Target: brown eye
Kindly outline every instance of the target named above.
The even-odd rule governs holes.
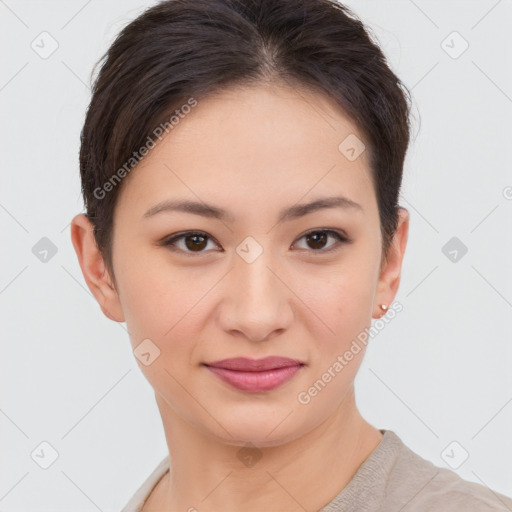
[[[189,249],[193,251],[200,251],[205,248],[207,244],[206,239],[207,237],[200,235],[189,235],[184,237],[185,242],[185,246]]]
[[[324,229],[326,230],[316,230],[308,233],[300,238],[306,240],[307,248],[314,249],[311,252],[325,253],[336,249],[342,243],[347,243],[349,242],[348,238],[343,236],[339,233],[337,231]],[[329,238],[333,238],[337,241],[326,248],[326,245]]]
[[[202,253],[207,246],[209,241],[211,240],[211,237],[205,233],[201,232],[186,232],[170,238],[163,242],[163,246],[168,246],[173,250],[191,253]],[[183,242],[180,248],[178,242]]]
[[[314,232],[316,233],[306,235],[306,239],[308,243],[314,249],[323,249],[329,237],[328,236],[325,232]]]

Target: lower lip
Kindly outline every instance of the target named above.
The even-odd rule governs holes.
[[[290,379],[301,369],[302,365],[295,365],[287,367],[263,371],[237,371],[208,366],[206,367],[225,382],[240,390],[254,392],[268,391],[276,388],[283,384]]]

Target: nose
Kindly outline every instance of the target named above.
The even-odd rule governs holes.
[[[238,256],[234,259],[234,267],[228,275],[225,284],[224,294],[225,298],[221,306],[220,321],[223,329],[233,335],[243,336],[252,341],[257,342],[269,339],[287,330],[294,320],[293,300],[294,296],[284,275],[276,269],[276,265],[263,253],[253,261],[249,262]]]

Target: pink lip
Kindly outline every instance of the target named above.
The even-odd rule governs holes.
[[[225,382],[240,390],[256,392],[272,390],[283,384],[296,374],[305,364],[295,359],[271,356],[263,359],[257,360],[245,358],[239,358],[227,359],[211,363],[205,364],[207,368],[219,377]]]

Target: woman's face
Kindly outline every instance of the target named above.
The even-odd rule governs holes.
[[[336,365],[378,312],[378,303],[392,303],[398,281],[388,285],[380,280],[381,239],[377,202],[370,175],[367,152],[353,123],[326,98],[303,90],[261,87],[234,89],[198,102],[125,179],[115,211],[113,239],[113,263],[118,295],[103,305],[111,311],[119,311],[115,320],[126,322],[138,363],[155,392],[160,411],[169,420],[183,421],[207,435],[229,444],[278,445],[304,435],[331,417],[348,395],[364,353],[364,346],[340,367]],[[285,382],[270,390],[240,389],[226,382],[204,364],[237,357],[260,359],[269,355],[299,360],[304,364]],[[175,203],[190,201],[199,205],[189,209],[154,209],[165,201]],[[299,208],[311,202],[344,197],[331,207]],[[307,391],[320,379],[325,383],[317,393]],[[166,245],[175,235],[186,235]]]

